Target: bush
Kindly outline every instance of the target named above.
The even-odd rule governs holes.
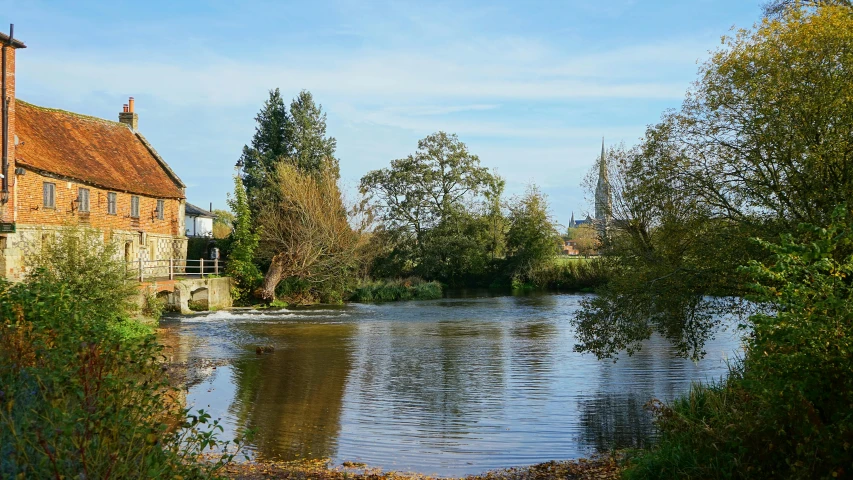
[[[515,289],[533,289],[540,288],[554,291],[573,292],[590,292],[607,283],[610,273],[610,269],[603,258],[584,259],[580,258],[552,257],[553,261],[546,263],[531,271],[524,281],[517,277],[510,279],[508,283]],[[495,283],[495,287],[500,286],[499,282]]]
[[[134,313],[139,309],[132,299],[137,292],[137,286],[124,263],[120,259],[118,243],[111,241],[104,241],[102,233],[94,229],[68,226],[52,235],[45,236],[40,244],[28,243],[24,245],[26,264],[29,279],[50,284],[62,284],[69,295],[89,313],[103,319],[119,320]]]
[[[110,254],[109,246],[89,241],[95,238],[85,230],[68,230],[68,235],[48,241],[25,281],[16,285],[0,280],[0,478],[209,478],[234,456],[215,435],[223,429],[202,410],[194,415],[180,406],[181,393],[170,385],[159,360],[163,358],[150,328],[129,318],[132,304],[124,294],[136,289],[122,274],[122,263]],[[199,461],[199,454],[221,447],[227,454],[215,462]]]
[[[774,255],[774,261],[768,266],[755,262],[744,269],[754,280],[755,301],[765,304],[775,314],[761,313],[751,317],[752,332],[747,341],[747,356],[735,372],[723,384],[694,388],[688,397],[659,408],[660,444],[653,453],[639,457],[626,478],[834,478],[848,474],[853,466],[853,255],[853,222],[841,207],[828,228],[802,226],[799,240],[787,234],[778,245],[762,242]]]
[[[144,304],[141,312],[143,316],[154,321],[158,321],[167,307],[166,300],[157,296],[155,290],[149,288],[145,293],[143,298]]]
[[[442,297],[442,285],[435,281],[428,282],[416,277],[412,277],[405,279],[374,281],[367,281],[360,284],[352,294],[351,300],[358,302],[381,302],[405,300],[422,300],[437,299]]]

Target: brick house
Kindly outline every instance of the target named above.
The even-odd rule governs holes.
[[[121,242],[121,254],[127,262],[139,259],[153,260],[186,257],[186,244],[184,211],[185,185],[137,130],[138,118],[132,97],[119,114],[118,122],[33,105],[15,98],[15,52],[27,46],[0,33],[5,56],[6,128],[0,190],[0,276],[17,281],[23,275],[24,257],[28,245],[37,245],[46,235],[59,234],[66,225],[81,225],[102,230],[105,240]]]

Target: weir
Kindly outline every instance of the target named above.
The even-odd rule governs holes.
[[[152,291],[157,297],[165,299],[168,309],[185,314],[194,313],[189,307],[189,302],[193,301],[196,305],[207,305],[207,310],[217,310],[231,307],[233,302],[231,295],[232,280],[228,277],[217,277],[213,278],[195,278],[168,280],[169,279],[140,282],[140,302],[144,301],[144,296]]]

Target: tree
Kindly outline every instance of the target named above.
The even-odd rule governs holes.
[[[232,232],[235,219],[234,214],[229,211],[220,209],[216,209],[211,212],[215,215],[213,222],[213,237],[217,239],[226,239]]]
[[[337,179],[339,170],[338,161],[335,157],[336,142],[335,138],[326,136],[326,114],[322,112],[322,106],[315,104],[312,94],[306,90],[302,90],[292,102],[290,108],[290,120],[287,136],[290,147],[292,151],[289,161],[304,172],[319,173],[328,168],[334,173],[333,177]]]
[[[684,147],[687,161],[676,172],[715,217],[735,222],[757,224],[771,222],[790,232],[800,223],[826,224],[834,207],[849,200],[853,193],[853,140],[849,133],[853,127],[853,98],[843,94],[853,88],[853,17],[847,8],[824,6],[814,11],[790,10],[779,20],[765,21],[753,32],[743,30],[727,40],[725,48],[715,53],[701,71],[701,78],[686,99],[676,125],[679,141]]]
[[[289,134],[291,127],[291,120],[279,90],[279,88],[269,91],[269,97],[255,118],[257,124],[251,145],[244,146],[241,158],[244,164],[244,174],[243,179],[249,204],[253,215],[256,216],[265,197],[265,193],[268,183],[267,178],[274,170],[277,163],[291,155],[292,150]]]
[[[839,6],[853,8],[853,1],[849,0],[772,0],[762,6],[766,16],[781,16],[790,9],[795,8],[812,8],[822,6]]]
[[[418,152],[405,158],[392,161],[390,168],[372,171],[361,179],[360,190],[376,206],[384,234],[380,238],[396,242],[385,247],[388,257],[377,257],[377,261],[387,267],[394,264],[420,275],[453,283],[461,283],[473,276],[485,274],[487,264],[502,250],[503,222],[495,216],[500,216],[500,195],[503,189],[503,180],[489,172],[456,136],[439,132],[418,141]],[[383,261],[393,258],[392,262]]]
[[[701,357],[705,340],[714,333],[720,314],[739,307],[730,301],[744,294],[745,279],[736,269],[752,260],[762,261],[767,257],[749,238],[771,239],[794,230],[799,223],[826,224],[836,204],[851,203],[853,186],[853,97],[840,93],[853,91],[853,17],[847,8],[824,6],[812,10],[788,9],[780,19],[765,20],[751,32],[740,31],[702,67],[700,79],[690,91],[680,111],[667,113],[660,124],[649,128],[640,146],[611,154],[615,167],[611,169],[614,197],[613,241],[604,253],[618,262],[618,271],[631,271],[631,275],[615,276],[596,298],[588,299],[576,319],[580,340],[579,349],[609,357],[624,349],[633,351],[655,331],[670,339],[684,356]]]
[[[588,256],[599,251],[600,247],[599,235],[595,228],[591,224],[585,223],[573,228],[568,228],[568,234],[569,240],[575,241],[575,246],[581,256]]]
[[[265,204],[258,221],[263,227],[261,233],[261,257],[270,260],[270,266],[264,278],[261,296],[266,300],[274,300],[276,288],[283,279],[296,278],[308,285],[313,291],[328,300],[340,300],[345,288],[359,270],[364,238],[361,233],[370,220],[369,216],[362,216],[358,207],[347,211],[338,188],[335,173],[328,168],[317,175],[306,172],[291,164],[283,163],[277,166],[273,183],[281,202]],[[351,218],[361,220],[355,230],[350,224]]]
[[[509,227],[506,240],[508,272],[513,279],[523,282],[532,281],[536,272],[544,266],[553,261],[558,252],[560,241],[559,235],[554,223],[548,214],[547,199],[536,186],[530,185],[524,196],[514,199],[509,208]]]
[[[418,152],[405,158],[392,161],[390,168],[371,171],[361,179],[360,191],[376,205],[384,230],[397,232],[392,237],[410,246],[411,262],[430,274],[440,271],[450,271],[443,266],[422,264],[429,250],[442,243],[469,251],[470,230],[475,209],[488,204],[491,212],[503,188],[503,180],[489,172],[456,136],[438,132],[418,141]],[[447,254],[433,249],[430,257],[452,262]],[[500,242],[493,238],[490,249],[494,253],[500,246]]]
[[[228,204],[234,214],[233,230],[230,238],[228,260],[226,267],[226,273],[235,280],[236,286],[233,292],[235,302],[244,301],[251,296],[261,277],[260,271],[254,262],[259,237],[252,219],[252,215],[243,181],[239,176],[235,176],[234,196],[228,198]]]
[[[257,217],[264,203],[278,201],[276,189],[271,187],[269,178],[275,175],[277,165],[284,162],[292,164],[305,171],[318,174],[325,169],[332,169],[337,179],[338,161],[335,157],[336,139],[326,136],[326,114],[322,112],[322,106],[316,105],[310,92],[304,90],[291,102],[289,113],[278,88],[269,91],[269,97],[255,119],[257,123],[251,145],[244,146],[241,158],[245,166],[245,174],[243,178],[253,216]]]

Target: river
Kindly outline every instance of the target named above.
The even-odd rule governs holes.
[[[240,310],[167,318],[161,323],[173,361],[205,362],[187,394],[188,405],[206,410],[223,421],[228,439],[242,426],[257,431],[248,451],[262,459],[330,458],[336,465],[348,460],[390,470],[442,475],[460,475],[557,459],[573,459],[611,448],[646,445],[654,436],[650,415],[643,407],[652,398],[667,400],[688,390],[692,381],[718,380],[727,373],[726,361],[739,355],[737,331],[722,332],[706,346],[707,356],[699,363],[677,358],[664,340],[651,338],[640,352],[616,362],[574,352],[575,334],[569,321],[583,295],[534,295],[460,298],[375,305],[328,306],[287,310]],[[272,353],[257,354],[256,346],[273,346]]]

